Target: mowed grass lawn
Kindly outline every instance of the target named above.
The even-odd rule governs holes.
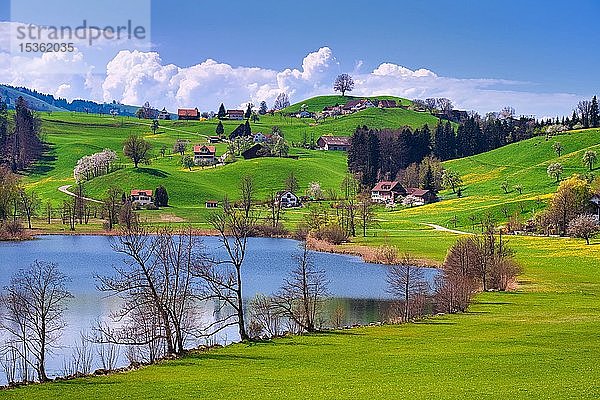
[[[600,320],[600,276],[597,249],[600,242],[587,246],[575,240],[519,237],[510,240],[525,268],[516,292],[479,294],[468,312],[462,315],[438,316],[419,323],[396,326],[369,327],[280,339],[264,343],[235,345],[127,373],[33,386],[0,393],[0,397],[8,399],[173,399],[196,398],[233,399],[319,399],[460,398],[483,399],[598,398],[600,394],[600,341],[598,331]],[[439,244],[440,249],[456,235],[439,233],[426,239]],[[444,252],[440,250],[434,256],[439,259]]]
[[[241,399],[325,399],[454,398],[575,399],[600,398],[600,238],[588,246],[582,240],[518,236],[506,238],[524,269],[516,292],[479,294],[466,314],[439,316],[417,323],[398,326],[369,327],[280,339],[264,343],[235,345],[127,373],[33,386],[0,393],[2,399],[169,399],[196,398]],[[421,258],[440,263],[449,247],[459,235],[437,231],[421,224],[432,223],[453,227],[449,220],[455,215],[458,229],[472,230],[469,216],[489,213],[500,222],[503,218],[501,208],[511,206],[525,218],[539,208],[557,186],[546,174],[547,164],[558,160],[565,165],[565,174],[587,171],[580,161],[585,148],[595,149],[600,141],[600,131],[589,130],[550,138],[536,138],[477,156],[448,162],[446,166],[462,173],[465,184],[465,197],[458,199],[448,191],[443,192],[444,201],[431,205],[396,211],[378,210],[379,227],[369,231],[368,237],[355,239],[356,243],[370,245],[390,244]],[[560,158],[551,150],[553,141],[560,141],[565,149]],[[512,190],[507,194],[499,187],[506,178]],[[304,211],[288,214],[290,220],[299,219]],[[521,195],[511,187],[517,183],[525,187]],[[316,172],[316,181],[330,174]]]

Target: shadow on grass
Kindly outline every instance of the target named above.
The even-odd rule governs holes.
[[[56,153],[54,145],[46,144],[44,146],[42,155],[36,163],[31,167],[29,172],[34,175],[45,175],[55,169],[55,163],[57,159]]]
[[[456,322],[453,322],[444,320],[440,320],[430,319],[432,320],[428,320],[418,321],[414,323],[417,325],[456,325]]]
[[[140,174],[145,174],[161,178],[166,178],[171,175],[170,174],[161,170],[160,170],[153,168],[144,167],[140,167],[136,169],[134,167],[133,172]]]
[[[198,360],[211,360],[226,361],[249,360],[269,360],[269,357],[261,356],[256,356],[233,354],[224,354],[211,351],[196,353],[191,353],[184,358],[179,360],[173,361],[173,363],[180,364],[195,364],[193,363],[185,363],[186,358]]]

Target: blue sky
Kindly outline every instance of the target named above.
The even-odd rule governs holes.
[[[358,95],[393,94],[407,98],[450,97],[458,107],[482,112],[499,110],[503,105],[514,105],[518,113],[546,116],[569,114],[578,100],[596,94],[600,85],[597,19],[600,14],[600,1],[584,0],[572,4],[558,1],[465,0],[350,2],[345,3],[308,0],[289,2],[266,0],[255,2],[230,0],[226,1],[151,1],[151,49],[103,46],[101,55],[79,45],[79,58],[64,61],[64,66],[56,59],[22,60],[0,50],[0,82],[26,86],[67,98],[80,97],[106,101],[114,99],[131,104],[140,104],[147,100],[159,107],[198,106],[203,109],[214,109],[221,101],[234,107],[247,102],[272,101],[280,91],[286,91],[294,102],[313,95],[331,93],[331,80],[340,72],[351,72],[357,82],[354,93]],[[9,1],[0,0],[0,21],[10,21]],[[103,10],[115,20],[136,17],[127,12],[113,13],[108,5]],[[111,3],[124,5],[117,0],[105,0],[101,3],[73,3],[80,7]],[[79,68],[79,74],[65,74],[66,66]],[[32,10],[31,19],[41,19],[43,15]],[[60,18],[62,12],[58,7],[52,18]]]
[[[252,65],[280,69],[299,64],[298,56],[323,46],[329,46],[334,50],[343,70],[351,71],[358,60],[363,60],[365,69],[372,69],[384,61],[398,63],[412,69],[424,67],[433,70],[439,75],[461,78],[500,78],[534,83],[535,91],[563,91],[588,94],[598,89],[600,81],[598,69],[600,57],[598,21],[600,17],[600,2],[591,0],[571,2],[561,1],[523,1],[471,0],[343,2],[350,4],[342,7],[332,2],[306,0],[287,3],[267,0],[258,2],[206,1],[199,7],[190,7],[190,1],[155,2],[152,7],[153,39],[164,61],[182,65],[190,65],[208,57],[234,65]],[[186,52],[171,44],[196,42]]]

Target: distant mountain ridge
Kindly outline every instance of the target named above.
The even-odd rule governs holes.
[[[7,102],[9,108],[14,108],[17,99],[21,95],[27,102],[29,107],[36,111],[50,112],[55,111],[69,111],[108,114],[113,110],[117,110],[119,115],[123,115],[134,116],[139,106],[126,105],[114,102],[112,103],[100,103],[88,100],[77,99],[70,101],[63,98],[59,98],[24,87],[16,87],[4,84],[0,84],[0,95],[3,101]]]

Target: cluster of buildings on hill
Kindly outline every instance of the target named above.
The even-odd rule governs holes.
[[[330,117],[344,115],[348,115],[369,108],[381,108],[381,109],[405,107],[400,102],[393,99],[388,99],[380,100],[374,99],[372,100],[366,98],[362,99],[353,99],[342,105],[328,106],[324,107],[321,113],[323,117]],[[298,118],[311,118],[316,114],[311,112],[307,111],[307,107],[303,105],[298,113],[297,112],[294,116]]]
[[[380,181],[371,189],[371,201],[382,204],[391,205],[395,205],[399,203],[410,206],[417,206],[431,203],[437,201],[437,196],[433,191],[419,188],[406,188],[400,183],[396,181]]]

